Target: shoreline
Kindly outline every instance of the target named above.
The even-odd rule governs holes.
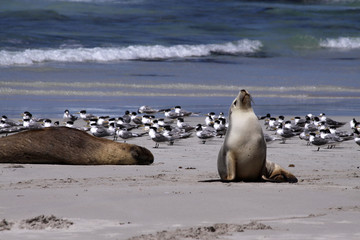
[[[202,116],[210,112],[214,112],[218,115],[221,111],[227,115],[229,110],[229,106],[236,94],[232,97],[186,97],[182,98],[174,97],[95,97],[91,98],[77,97],[51,97],[44,100],[42,96],[0,96],[0,107],[2,110],[1,114],[18,121],[21,117],[21,113],[25,111],[29,111],[35,116],[41,118],[61,118],[65,109],[69,109],[72,114],[84,109],[93,114],[103,116],[118,117],[123,115],[126,110],[133,111],[137,111],[140,106],[145,105],[158,109],[170,108],[179,105],[186,110],[198,113]],[[311,113],[315,115],[325,112],[328,116],[341,117],[345,117],[349,116],[354,117],[359,116],[360,108],[353,99],[315,99],[271,98],[254,98],[254,112],[258,115],[266,115],[268,112],[275,116],[282,115],[295,116],[299,116],[303,117],[307,114]],[[163,114],[159,113],[155,117],[163,116]],[[336,106],[342,106],[341,108]]]
[[[193,233],[199,227],[213,227],[223,223],[236,225],[245,232],[235,232],[224,227],[227,239],[251,239],[262,236],[271,239],[285,238],[300,239],[310,239],[321,237],[356,239],[360,236],[358,218],[360,211],[358,199],[359,190],[360,164],[358,160],[359,146],[352,141],[345,142],[333,149],[321,149],[317,151],[317,147],[308,145],[298,138],[287,140],[285,144],[275,142],[268,145],[268,160],[275,162],[293,173],[299,180],[297,184],[240,182],[223,183],[218,181],[216,158],[223,139],[216,138],[203,144],[195,137],[178,141],[172,146],[162,143],[158,149],[153,148],[155,143],[147,136],[126,141],[148,148],[154,154],[155,160],[153,164],[148,166],[86,166],[11,164],[0,164],[1,179],[0,190],[0,212],[3,219],[14,224],[10,230],[0,231],[0,238],[9,239],[70,239],[118,239],[154,239],[158,232],[166,231],[173,237],[180,236],[179,232]],[[71,221],[73,224],[67,228],[53,229],[49,227],[41,230],[19,228],[21,220],[34,218],[41,215],[48,216],[53,215],[59,219]],[[193,124],[203,121],[203,117],[191,117],[184,120]],[[207,231],[205,239],[213,239],[214,235]],[[250,223],[254,225],[254,229],[242,228]],[[260,224],[268,225],[270,229],[261,229]],[[334,120],[345,121],[349,119],[341,117]],[[342,129],[348,130],[348,122]]]

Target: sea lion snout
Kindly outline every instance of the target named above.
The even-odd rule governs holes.
[[[154,159],[154,157],[152,153],[147,149],[143,147],[139,146],[132,146],[131,150],[131,156],[136,160],[138,165],[148,165],[153,163]]]
[[[240,97],[239,97],[241,102],[245,104],[249,102],[251,102],[251,96],[248,91],[247,91],[244,89],[243,88],[240,92]]]

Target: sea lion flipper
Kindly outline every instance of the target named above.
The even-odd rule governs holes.
[[[285,182],[294,183],[298,182],[298,180],[293,174],[288,171],[284,169],[279,165],[275,163],[268,161],[266,163],[265,175],[262,176],[262,179],[266,181],[277,182]]]
[[[225,165],[226,173],[220,178],[225,181],[231,181],[235,180],[236,176],[236,160],[235,155],[231,152],[233,151],[229,151],[226,153],[225,160]]]
[[[236,160],[234,157],[235,155],[231,152],[233,151],[227,151],[225,147],[223,145],[220,151],[219,150],[218,161],[218,169],[219,175],[222,181],[231,181],[235,180],[236,176]]]

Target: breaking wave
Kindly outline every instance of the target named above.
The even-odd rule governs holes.
[[[320,46],[326,48],[348,49],[356,49],[360,48],[360,37],[339,37],[341,38],[332,39],[328,38],[320,41]]]
[[[29,49],[22,51],[10,51],[4,50],[0,51],[0,66],[25,65],[30,65],[35,63],[52,62],[100,62],[102,63],[127,60],[161,60],[208,56],[213,54],[232,55],[255,53],[259,51],[263,45],[260,41],[244,39],[239,41],[220,44],[181,45],[167,46],[158,45],[148,46],[139,45],[124,47],[114,47],[106,48],[102,47],[88,48],[46,49]]]

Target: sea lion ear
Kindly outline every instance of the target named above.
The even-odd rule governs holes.
[[[235,99],[233,103],[233,104],[235,107],[237,103],[237,99]]]

